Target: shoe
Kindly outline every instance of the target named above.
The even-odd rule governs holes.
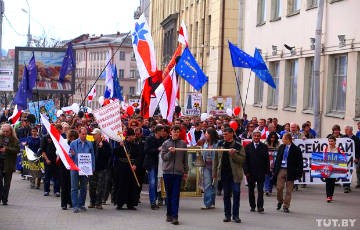
[[[62,210],[67,210],[67,208],[68,207],[64,206],[60,208],[62,208]]]
[[[36,189],[40,189],[40,186],[36,186]]]
[[[129,210],[137,210],[134,206],[130,206],[126,208]]]
[[[330,201],[332,202],[333,201],[333,197],[331,195],[330,197]]]
[[[73,213],[79,213],[81,211],[77,208],[76,207],[73,211]]]
[[[327,202],[330,203],[331,202],[331,198],[329,197],[327,197]]]
[[[95,208],[95,205],[93,204],[91,204],[87,207],[90,208]]]
[[[200,208],[202,209],[200,210],[204,210],[215,209],[215,206],[211,206],[207,207],[205,206]]]
[[[241,223],[241,219],[237,217],[236,217],[232,219],[234,220],[233,221],[236,223]]]
[[[359,187],[360,189],[360,184],[359,184],[354,187],[358,189]]]
[[[278,202],[277,206],[277,210],[280,210],[282,205],[282,203]]]
[[[121,206],[118,206],[117,205],[116,210],[122,210],[125,209]]]
[[[44,192],[44,196],[49,196],[49,192]]]
[[[156,210],[157,209],[157,205],[155,204],[151,204],[151,208],[152,210]]]
[[[85,212],[86,211],[88,210],[84,207],[80,207],[80,210]]]
[[[264,208],[258,208],[257,212],[258,211],[260,213],[264,213]]]
[[[289,209],[284,207],[283,209],[284,213],[289,213],[290,212]]]
[[[172,218],[172,222],[170,222],[174,225],[179,225],[179,223],[178,218],[174,218],[176,217]]]
[[[58,192],[56,192],[55,195],[56,197],[60,197],[60,193]]]
[[[171,216],[167,216],[166,218],[166,222],[172,222],[172,217]]]
[[[255,208],[251,208],[250,211],[251,212],[255,212]]]
[[[97,204],[96,209],[98,209],[102,210],[103,209],[102,205],[98,205]]]
[[[268,192],[265,193],[266,196],[270,196],[270,193]]]
[[[4,207],[5,206],[9,205],[8,204],[7,201],[3,202]]]
[[[225,217],[223,220],[223,222],[231,222],[231,219],[229,217]]]

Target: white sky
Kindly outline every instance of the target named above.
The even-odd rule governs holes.
[[[118,32],[126,32],[130,31],[134,21],[133,16],[134,12],[140,4],[138,0],[102,0],[98,1],[92,0],[28,0],[30,7],[30,25],[33,38],[39,37],[45,32],[48,38],[53,38],[59,40],[64,40],[74,38],[82,34],[86,33],[98,35],[103,34],[110,34]],[[3,18],[2,45],[3,49],[9,49],[18,46],[26,46],[27,41],[28,21],[28,15],[22,9],[28,10],[26,0],[4,0],[5,8],[5,15],[15,29],[11,28],[6,18]]]

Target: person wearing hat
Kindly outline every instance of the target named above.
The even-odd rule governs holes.
[[[95,158],[95,170],[93,175],[89,179],[89,186],[90,204],[87,208],[93,208],[102,209],[102,201],[105,193],[106,183],[106,175],[109,165],[112,149],[109,143],[103,140],[102,134],[100,128],[96,128],[90,133],[93,135],[94,139],[93,145]]]

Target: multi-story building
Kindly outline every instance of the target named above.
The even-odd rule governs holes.
[[[102,95],[104,95],[105,85],[105,78],[101,77],[98,79],[106,65],[107,57],[108,54],[113,57],[111,62],[116,65],[120,86],[122,88],[123,96],[128,98],[139,94],[138,80],[139,76],[133,51],[130,34],[117,33],[117,34],[94,36],[74,44],[74,48],[76,52],[76,74],[75,93],[72,101],[80,104],[94,84],[96,80],[96,92],[97,98]],[[85,105],[95,108],[99,107],[98,100],[96,99],[90,104],[86,101]]]
[[[242,92],[246,92],[249,79],[248,105],[245,110],[251,116],[260,116],[264,118],[277,117],[284,123],[294,121],[300,124],[308,120],[312,122],[314,99],[313,93],[314,85],[313,80],[315,36],[318,8],[318,0],[256,0],[258,1],[248,0],[245,4],[243,50],[252,54],[255,47],[260,48],[275,82],[277,87],[275,91],[265,84],[247,70],[243,70],[243,79]],[[320,94],[321,136],[331,133],[331,126],[338,123],[342,128],[346,125],[353,125],[355,120],[360,120],[360,31],[356,29],[355,22],[360,20],[358,12],[360,8],[360,2],[356,0],[325,0],[321,42],[322,48],[320,74]],[[287,49],[284,45],[285,43],[291,50]]]
[[[227,40],[237,41],[239,34],[239,16],[240,2],[237,0],[197,0],[152,0],[150,8],[150,17],[149,22],[155,46],[157,57],[158,68],[164,69],[175,51],[177,44],[178,32],[180,25],[182,19],[187,26],[189,41],[189,48],[192,53],[203,70],[210,80],[201,90],[202,96],[202,110],[206,112],[207,100],[208,97],[217,96],[236,96],[236,92],[235,75],[231,63],[227,47]],[[184,105],[184,97],[186,93],[196,91],[187,83],[181,79],[180,86],[181,105]]]

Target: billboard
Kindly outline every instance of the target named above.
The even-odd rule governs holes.
[[[25,63],[27,65],[32,56],[33,51],[34,52],[35,58],[38,74],[35,87],[34,87],[33,91],[37,91],[41,93],[64,94],[71,94],[74,92],[75,78],[75,71],[65,77],[65,79],[62,83],[58,80],[63,59],[65,55],[66,49],[60,48],[46,48],[24,47],[15,47],[15,62],[14,83],[14,87],[15,91],[17,90],[22,78]]]
[[[0,69],[0,92],[13,92],[13,82],[14,74],[12,69]]]

